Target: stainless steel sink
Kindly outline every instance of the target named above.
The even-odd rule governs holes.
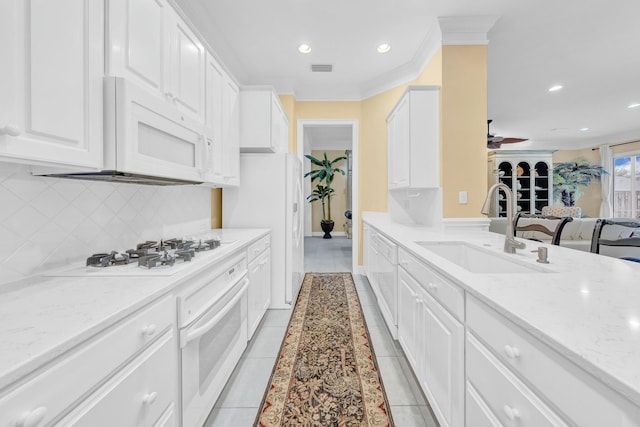
[[[417,241],[415,243],[427,250],[472,273],[483,274],[501,274],[546,273],[550,271],[534,265],[528,265],[516,260],[509,259],[509,255],[498,254],[464,242],[454,241]]]

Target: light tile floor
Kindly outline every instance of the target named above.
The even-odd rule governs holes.
[[[252,427],[270,377],[282,339],[292,310],[269,310],[254,335],[205,424],[206,427]],[[378,309],[375,297],[365,276],[354,274],[354,279],[370,334],[385,389],[396,427],[437,427],[427,401],[422,394],[398,342],[393,340]],[[340,272],[351,271],[351,240],[341,237],[326,240],[319,237],[306,237],[305,242],[305,272]]]

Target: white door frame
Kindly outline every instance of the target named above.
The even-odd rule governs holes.
[[[297,122],[297,153],[303,164],[303,175],[309,160],[304,157],[305,144],[304,129],[305,126],[323,126],[350,125],[352,132],[352,179],[351,183],[352,191],[352,274],[359,274],[358,262],[359,254],[359,229],[360,223],[359,200],[359,166],[358,127],[359,123],[358,120],[346,119],[299,119]],[[305,194],[309,194],[310,189],[305,187]],[[307,221],[306,210],[306,204],[303,212],[305,213],[305,221]],[[307,185],[308,180],[302,185]]]

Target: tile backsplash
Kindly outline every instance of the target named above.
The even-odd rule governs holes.
[[[107,183],[31,176],[28,166],[0,162],[0,285],[49,270],[62,265],[76,262],[83,263],[90,254],[115,250],[126,250],[141,241],[186,236],[205,232],[210,228],[211,212],[210,190],[204,187],[188,186],[176,186],[162,187],[116,183]]]

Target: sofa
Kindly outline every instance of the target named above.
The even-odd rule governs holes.
[[[566,224],[561,235],[560,246],[566,247],[588,252],[590,251],[592,237],[597,218],[572,218],[574,219]],[[506,233],[507,218],[491,218],[491,222],[488,231],[504,234]],[[518,233],[518,237],[540,240],[545,243],[551,244],[551,237],[543,233],[532,231],[524,231]],[[535,222],[535,220],[527,220],[523,218],[518,224],[525,225],[528,221]]]

